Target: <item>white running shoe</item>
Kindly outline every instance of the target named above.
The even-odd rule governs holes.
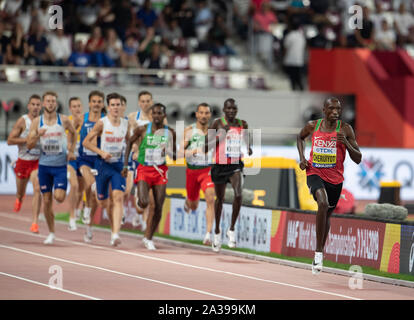
[[[211,233],[209,232],[208,231],[205,235],[203,242],[204,245],[211,245],[212,241],[211,243]]]
[[[46,239],[45,239],[43,243],[46,245],[49,245],[54,243],[55,237],[54,233],[50,233]]]
[[[215,252],[219,252],[221,248],[221,233],[217,234],[214,234],[213,239],[212,246],[212,250]]]
[[[121,244],[121,240],[118,234],[116,233],[114,234],[112,234],[110,243],[112,247],[113,246],[116,246],[120,244]]]
[[[312,274],[316,275],[320,273],[322,271],[323,265],[323,252],[315,252],[314,261],[313,259],[312,266]]]
[[[235,232],[230,230],[230,228],[227,232],[227,237],[229,238],[228,243],[229,248],[235,248],[236,246]]]
[[[84,235],[84,242],[88,243],[92,242],[93,235],[92,232],[92,228],[89,226],[87,226],[86,231]]]
[[[143,242],[145,246],[148,250],[156,250],[156,248],[152,240],[150,240],[144,237],[143,240]]]
[[[69,219],[69,223],[68,230],[71,231],[76,231],[77,229],[76,223],[76,219],[75,218],[71,218]]]
[[[90,224],[91,220],[90,214],[91,212],[91,208],[85,208],[83,213],[83,217],[82,220],[83,224],[88,225]]]

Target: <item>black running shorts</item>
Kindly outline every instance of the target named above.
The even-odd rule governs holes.
[[[328,212],[333,212],[340,198],[342,190],[343,183],[337,184],[332,184],[323,180],[322,178],[317,175],[308,175],[307,178],[307,184],[314,199],[317,201],[316,196],[316,191],[321,188],[325,189],[328,197],[329,207]]]
[[[237,164],[228,164],[222,165],[218,164],[214,164],[211,169],[211,177],[214,184],[225,184],[231,181],[229,179],[237,172],[241,172],[241,174],[243,173],[243,169],[244,165],[243,162],[241,162]]]

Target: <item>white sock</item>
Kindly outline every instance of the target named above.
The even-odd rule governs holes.
[[[314,259],[315,263],[321,263],[323,260],[323,252],[315,252],[315,254]]]
[[[84,216],[88,216],[86,217],[90,216],[91,210],[91,208],[89,207],[85,207],[84,210]]]
[[[75,218],[78,219],[81,215],[81,209],[75,209]]]

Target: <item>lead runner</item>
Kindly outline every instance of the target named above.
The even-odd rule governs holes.
[[[330,226],[330,217],[338,202],[341,194],[342,189],[344,166],[343,164],[345,159],[347,150],[352,160],[358,165],[361,161],[362,155],[357,144],[353,129],[350,125],[339,120],[342,112],[342,108],[340,102],[337,98],[328,98],[325,102],[323,108],[324,118],[315,121],[309,121],[301,131],[297,137],[297,147],[300,159],[300,169],[306,170],[308,187],[318,205],[318,209],[316,219],[316,249],[313,263],[312,264],[312,273],[317,274],[322,271],[323,263],[323,252]],[[305,139],[311,135],[312,137],[312,147],[309,161],[304,157],[305,144]]]

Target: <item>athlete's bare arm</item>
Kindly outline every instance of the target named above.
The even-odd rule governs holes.
[[[99,148],[94,143],[94,142],[97,137],[102,135],[103,127],[103,122],[99,120],[100,121],[97,121],[92,129],[85,138],[83,142],[82,143],[83,147],[84,147],[92,151],[101,156],[104,160],[108,160],[111,158],[111,154],[105,152]]]
[[[300,132],[297,137],[297,148],[299,153],[300,161],[299,165],[302,170],[306,169],[308,166],[308,162],[304,155],[305,147],[305,139],[310,135],[311,135],[315,128],[317,121],[311,120],[313,121],[310,121],[304,126]]]
[[[349,124],[345,123],[344,122],[340,131],[337,135],[337,140],[345,145],[347,149],[351,159],[357,164],[361,163],[362,155],[358,145],[356,141],[355,135],[353,129]]]
[[[215,148],[216,144],[216,130],[218,130],[220,128],[221,124],[221,122],[219,118],[217,119],[215,119],[210,126],[209,126],[207,135],[205,137],[205,147],[204,152],[207,153],[208,153],[208,151]],[[214,130],[209,130],[212,129]]]
[[[132,136],[130,136],[127,142],[126,147],[124,158],[124,167],[127,166],[128,162],[129,155],[133,144],[138,144],[138,146],[139,146],[145,133],[147,129],[147,125],[143,125],[145,126],[139,126],[134,129]],[[124,174],[125,173],[124,171],[126,170],[123,170]]]
[[[246,121],[244,120],[242,120],[243,129],[245,130],[243,136],[243,138],[246,144],[248,152],[249,157],[253,152],[251,148],[251,137],[248,130],[248,125]]]
[[[40,137],[45,134],[46,130],[45,128],[38,128],[40,119],[40,117],[36,117],[32,122],[27,139],[27,148],[30,149],[34,148],[36,145]]]
[[[75,160],[76,158],[75,154],[74,153],[76,147],[77,137],[77,133],[74,127],[74,126],[67,116],[62,116],[62,123],[65,130],[67,130],[68,134],[68,160]]]
[[[172,150],[172,154],[169,153],[170,157],[172,155],[173,160],[176,161],[177,157],[176,146],[176,134],[175,130],[170,127],[168,127],[168,130],[171,132],[172,136],[172,140],[173,141],[169,140],[169,147],[167,149],[168,151]],[[172,143],[172,147],[171,149],[171,141]]]
[[[26,144],[27,140],[27,136],[26,138],[20,138],[21,133],[26,129],[26,127],[25,122],[23,117],[20,117],[16,122],[13,127],[8,137],[7,142],[8,145],[22,145]]]

